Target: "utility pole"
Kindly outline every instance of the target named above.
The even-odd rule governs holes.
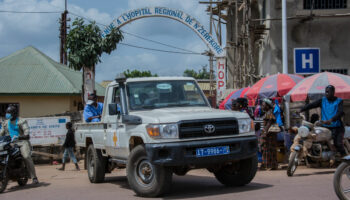
[[[67,6],[67,0],[65,0],[65,9],[63,13],[61,14],[60,25],[61,25],[60,28],[60,63],[66,65],[67,65],[67,53],[65,49],[66,44],[67,32],[67,13],[68,15]]]
[[[287,38],[287,29],[286,10],[286,0],[282,0],[282,57],[283,73],[286,74],[288,73],[288,55]]]
[[[214,92],[213,94],[214,88],[213,76],[214,71],[213,66],[213,54],[210,50],[209,52],[210,75],[210,95],[212,106],[214,106]],[[210,0],[209,10],[210,12],[210,27],[209,32],[211,36],[212,34],[213,17],[212,3],[211,5],[212,1],[213,0]]]

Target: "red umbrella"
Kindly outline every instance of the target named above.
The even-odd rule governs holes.
[[[248,91],[249,87],[245,88],[243,88],[241,89],[235,90],[229,94],[219,106],[219,109],[223,109],[221,110],[227,109],[231,109],[232,105],[232,100],[235,99],[239,98],[243,98],[246,92]]]
[[[245,95],[249,100],[268,98],[282,97],[286,94],[299,82],[303,79],[303,77],[298,75],[290,74],[276,74],[264,78],[260,80],[249,89]]]
[[[308,97],[310,101],[311,100],[315,100],[323,97],[325,93],[325,87],[332,84],[335,88],[335,96],[345,99],[350,99],[350,76],[340,74],[336,73],[324,72],[323,73],[319,73],[312,76],[308,77],[301,81],[285,96],[286,100],[295,101],[305,101]]]

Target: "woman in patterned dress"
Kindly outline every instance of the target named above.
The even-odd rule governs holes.
[[[270,127],[274,124],[276,123],[276,119],[273,113],[273,105],[270,99],[264,99],[262,103],[262,108],[265,112],[264,119],[263,117],[264,123],[264,128],[262,134],[261,133],[262,139],[261,143],[262,147],[262,163],[260,169],[269,169],[274,170],[278,169],[277,156],[277,133],[271,131]]]

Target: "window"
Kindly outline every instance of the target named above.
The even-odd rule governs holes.
[[[304,6],[303,4],[304,9],[346,9],[347,7],[347,0],[304,0]]]
[[[189,83],[184,84],[182,90],[183,88],[184,94],[184,99],[187,101],[200,102],[202,101],[202,97],[199,88],[191,82],[187,82]]]
[[[262,17],[260,18],[265,19],[267,15],[266,14],[266,0],[263,0],[262,7]]]
[[[113,94],[113,98],[112,102],[115,103],[120,103],[121,99],[120,100],[121,96],[120,93],[120,89],[121,88],[117,87],[113,89],[114,91],[113,92],[114,96]]]
[[[175,107],[198,106],[208,106],[197,84],[193,81],[180,80],[174,81],[154,81],[136,82],[128,83],[127,89],[129,104],[131,110],[141,110],[163,108]]]
[[[115,87],[113,90],[113,97],[112,102],[117,104],[117,110],[120,114],[121,110],[121,91],[119,87]]]
[[[321,72],[330,72],[337,73],[341,74],[348,75],[348,69],[322,69]]]

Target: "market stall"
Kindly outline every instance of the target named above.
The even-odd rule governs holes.
[[[260,100],[267,98],[271,99],[278,100],[280,107],[282,104],[283,96],[289,92],[295,85],[303,79],[303,77],[298,75],[290,74],[276,74],[274,75],[268,76],[262,79],[256,83],[245,93],[245,97],[251,102],[255,102],[256,108],[254,113],[255,115],[255,121],[254,119],[255,124],[260,123],[263,129],[263,112],[259,109],[260,105]],[[285,161],[285,154],[286,150],[284,147],[285,132],[281,131],[277,136],[278,140],[278,147],[277,152],[278,150],[277,159],[279,163]]]
[[[231,110],[232,104],[232,100],[234,100],[238,98],[243,98],[245,94],[249,89],[249,87],[245,87],[247,88],[238,89],[231,92],[224,100],[219,106],[219,109],[226,110]]]
[[[344,113],[350,113],[350,76],[339,74],[338,73],[322,72],[306,78],[301,81],[292,89],[287,93],[284,97],[286,101],[286,110],[285,108],[286,123],[287,127],[298,125],[299,119],[295,113],[297,111],[303,106],[307,103],[309,103],[321,98],[325,95],[325,90],[326,86],[331,85],[335,86],[335,96],[344,99]],[[344,120],[345,125],[350,126],[350,116],[345,115]],[[320,109],[318,109],[306,115],[307,119],[313,113],[318,113],[320,116]]]

